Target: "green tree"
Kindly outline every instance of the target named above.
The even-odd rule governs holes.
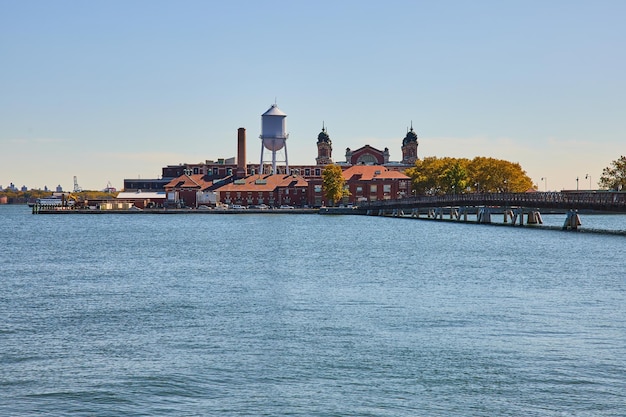
[[[345,193],[344,188],[345,184],[345,180],[343,176],[343,171],[341,167],[335,164],[329,164],[324,169],[322,173],[322,187],[325,198],[334,206],[338,202],[339,202]]]
[[[601,189],[612,190],[626,190],[626,156],[621,156],[618,160],[612,161],[610,165],[604,169],[598,183]]]
[[[468,182],[468,176],[464,161],[460,160],[456,160],[448,167],[444,171],[441,178],[444,192],[449,193],[461,193],[465,192],[466,185]]]

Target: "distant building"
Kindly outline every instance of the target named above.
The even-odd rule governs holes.
[[[124,191],[136,191],[140,190],[151,191],[164,191],[164,186],[173,178],[169,178],[149,179],[124,179]]]

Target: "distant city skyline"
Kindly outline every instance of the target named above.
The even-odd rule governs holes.
[[[316,139],[324,123],[333,145],[333,161],[344,161],[345,149],[370,145],[379,149],[389,148],[391,161],[401,161],[401,142],[411,124],[419,137],[419,157],[464,157],[487,156],[519,163],[540,190],[595,189],[603,169],[626,152],[626,54],[625,2],[615,0],[498,2],[354,1],[276,4],[248,1],[230,2],[140,0],[100,2],[23,0],[0,0],[0,150],[0,185],[22,187],[72,190],[74,175],[83,189],[123,188],[123,178],[158,178],[163,166],[237,156],[237,128],[247,130],[247,162],[258,162],[260,151],[261,116],[275,101],[286,115],[290,164],[315,164]]]

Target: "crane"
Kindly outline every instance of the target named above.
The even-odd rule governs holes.
[[[116,192],[116,188],[113,187],[110,181],[107,182],[107,186],[104,190],[104,192],[110,193],[114,193]]]
[[[74,187],[73,192],[78,193],[78,192],[82,192],[82,188],[78,185],[77,177],[75,176],[73,177],[74,183]]]

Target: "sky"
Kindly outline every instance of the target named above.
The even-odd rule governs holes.
[[[540,190],[595,189],[603,169],[626,152],[626,2],[621,0],[401,1],[334,0],[281,2],[186,0],[111,0],[103,1],[53,0],[0,0],[0,186],[73,189],[74,175],[82,189],[122,188],[124,178],[159,178],[163,166],[236,157],[237,128],[247,128],[247,162],[259,163],[261,116],[274,102],[287,116],[289,164],[315,164],[317,137],[324,123],[332,141],[334,161],[345,161],[345,148],[356,149],[367,144],[379,149],[389,148],[391,161],[401,161],[401,142],[411,124],[419,137],[418,157],[491,157],[519,163]]]

